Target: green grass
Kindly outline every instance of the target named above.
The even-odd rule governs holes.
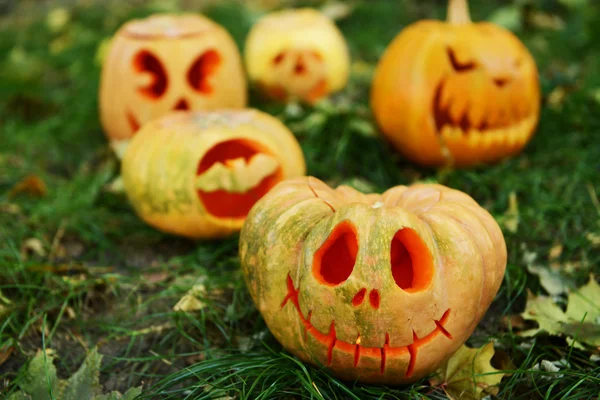
[[[409,386],[394,388],[343,383],[317,368],[300,363],[283,350],[270,335],[244,287],[237,257],[237,236],[223,241],[194,242],[160,233],[138,220],[123,194],[110,192],[106,187],[118,174],[118,163],[109,149],[98,120],[97,94],[100,65],[94,60],[99,44],[128,19],[164,10],[200,10],[201,2],[188,1],[159,3],[84,2],[68,9],[71,19],[59,32],[47,26],[45,6],[28,7],[35,3],[24,1],[1,17],[0,31],[0,291],[9,302],[0,301],[0,350],[13,348],[11,356],[0,365],[0,396],[16,391],[27,361],[43,346],[57,350],[59,375],[63,377],[75,372],[88,349],[96,345],[105,356],[101,380],[106,390],[142,385],[147,398],[328,398],[446,398],[443,389],[430,387],[426,379]],[[418,168],[391,151],[376,134],[368,105],[369,76],[356,74],[345,91],[314,107],[265,104],[253,96],[250,103],[283,119],[297,136],[305,153],[309,173],[334,184],[349,183],[363,189],[381,191],[391,186],[422,180],[435,181],[467,192],[503,223],[510,193],[516,193],[519,207],[518,231],[505,231],[509,257],[504,283],[494,303],[468,343],[478,347],[493,339],[498,357],[512,360],[511,373],[501,381],[499,399],[597,399],[600,385],[600,364],[590,359],[593,349],[572,349],[563,338],[540,335],[534,338],[519,337],[502,319],[523,311],[527,292],[544,293],[537,277],[527,272],[524,254],[535,252],[540,265],[556,264],[564,280],[580,286],[592,271],[599,275],[600,251],[585,235],[600,232],[600,59],[600,6],[592,1],[570,8],[560,2],[533,0],[523,10],[523,22],[515,29],[538,61],[544,100],[538,133],[522,154],[499,164],[467,170],[437,170]],[[362,1],[350,16],[338,22],[350,45],[353,58],[373,66],[390,40],[407,24],[424,17],[444,18],[443,1]],[[232,2],[210,2],[203,12],[228,28],[241,48],[247,31],[261,12]],[[196,283],[204,283],[206,308],[192,313],[175,313],[171,307]],[[11,189],[27,175],[38,175],[48,186],[47,196],[11,195]],[[531,23],[536,12],[558,17],[565,23],[558,31]],[[487,19],[502,1],[472,4],[473,19]],[[562,360],[570,363],[559,374],[534,369],[543,360]],[[42,244],[39,254],[23,247],[32,237]],[[558,259],[549,260],[550,248],[564,246]],[[553,101],[557,88],[567,93],[560,105]]]

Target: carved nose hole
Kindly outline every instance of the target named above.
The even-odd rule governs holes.
[[[296,62],[294,69],[294,73],[297,75],[302,75],[306,73],[307,71],[306,65],[304,60],[302,56],[299,56]]]
[[[276,65],[280,64],[284,59],[285,55],[283,52],[278,54],[277,54],[275,58],[272,61],[273,64]]]
[[[371,305],[374,309],[378,309],[380,304],[380,296],[378,290],[374,289],[370,292],[369,296],[369,300]]]
[[[509,81],[508,79],[504,78],[497,78],[492,80],[497,87],[501,88],[506,85]]]
[[[190,107],[189,106],[188,102],[184,99],[180,99],[177,103],[174,108],[174,110],[189,110]]]
[[[353,297],[352,302],[353,306],[357,307],[358,306],[363,303],[366,294],[366,290],[367,289],[363,288]]]

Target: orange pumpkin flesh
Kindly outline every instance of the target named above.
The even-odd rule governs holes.
[[[467,339],[489,306],[501,283],[506,263],[506,246],[500,229],[492,217],[466,194],[440,185],[418,184],[410,187],[398,186],[380,195],[365,195],[343,186],[333,190],[316,178],[304,177],[279,183],[252,208],[241,231],[240,242],[241,265],[250,294],[274,336],[286,349],[305,361],[326,366],[335,374],[344,379],[375,383],[397,384],[414,381],[433,371]]]
[[[198,195],[206,210],[215,217],[224,218],[245,218],[248,213],[254,204],[276,184],[283,179],[281,167],[278,167],[276,171],[266,177],[255,187],[243,193],[232,193],[222,189],[210,192],[199,189]],[[196,176],[200,176],[211,167],[217,163],[222,163],[226,165],[232,160],[243,158],[248,165],[254,155],[261,154],[269,154],[268,149],[256,142],[244,139],[234,139],[217,144],[206,153],[199,163]]]
[[[378,64],[372,84],[371,103],[377,121],[387,139],[408,158],[419,163],[432,166],[443,165],[469,166],[480,163],[493,162],[519,153],[533,135],[539,119],[540,94],[537,68],[531,55],[517,37],[505,29],[490,23],[471,23],[466,0],[449,0],[448,22],[424,20],[409,26],[391,43]]]

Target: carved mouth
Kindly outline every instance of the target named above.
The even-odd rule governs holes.
[[[409,354],[410,358],[408,367],[405,374],[406,377],[410,377],[413,373],[417,358],[419,348],[431,341],[440,334],[452,340],[452,335],[446,330],[445,326],[448,320],[450,313],[450,308],[445,312],[439,320],[434,320],[436,327],[432,332],[422,338],[418,338],[413,330],[413,342],[409,345],[397,347],[393,347],[389,345],[389,334],[386,333],[385,343],[383,347],[366,347],[360,345],[360,336],[357,336],[357,343],[348,343],[337,338],[335,328],[335,321],[332,321],[329,332],[325,334],[317,330],[310,322],[312,311],[309,311],[308,317],[304,316],[300,308],[298,298],[299,290],[295,288],[292,278],[288,273],[287,280],[287,286],[288,292],[281,305],[282,309],[290,300],[298,312],[299,317],[305,328],[305,335],[309,334],[316,340],[326,346],[328,350],[327,356],[328,360],[327,366],[331,364],[333,356],[333,350],[336,349],[350,354],[354,354],[354,367],[357,367],[362,356],[367,356],[380,359],[381,366],[380,371],[382,375],[385,371],[386,365],[386,359],[393,357],[398,357],[405,354]]]
[[[205,208],[212,215],[219,218],[245,218],[253,205],[275,185],[283,179],[280,163],[258,143],[247,139],[233,139],[215,145],[205,154],[198,166],[196,176],[197,193]]]
[[[484,107],[480,104],[474,105],[464,100],[461,105],[453,99],[453,95],[447,92],[454,89],[447,87],[451,78],[441,80],[436,89],[432,104],[432,108],[436,131],[440,135],[444,137],[453,137],[460,136],[471,137],[470,142],[473,144],[489,142],[491,138],[511,144],[525,139],[533,125],[535,119],[525,104],[511,104],[510,107],[499,108],[492,118],[484,109],[480,116],[474,116],[473,107]],[[494,83],[498,90],[513,90],[506,81],[496,79]],[[482,104],[491,101],[488,99],[481,99]],[[488,139],[484,139],[485,135],[489,135]],[[468,86],[462,90],[469,90]]]

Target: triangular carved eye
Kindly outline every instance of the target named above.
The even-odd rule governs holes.
[[[166,72],[160,60],[152,53],[146,50],[142,50],[134,57],[133,65],[136,72],[141,74],[144,73],[149,75],[150,77],[144,85],[138,88],[138,91],[144,95],[154,99],[159,98],[167,91],[168,80]]]
[[[215,74],[221,62],[221,58],[218,52],[214,50],[208,50],[196,58],[196,59],[190,67],[187,76],[188,82],[193,89],[203,94],[209,94],[213,92],[213,88],[210,82],[210,77]]]

